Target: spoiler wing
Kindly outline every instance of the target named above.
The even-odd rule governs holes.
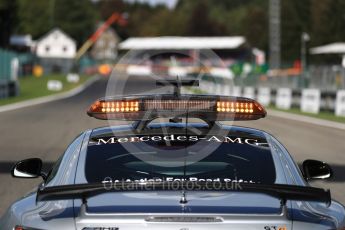
[[[174,190],[179,191],[227,191],[265,194],[280,199],[283,205],[289,200],[309,201],[322,202],[330,206],[331,200],[331,195],[329,190],[325,190],[320,188],[281,184],[274,184],[270,185],[249,183],[225,183],[217,182],[216,184],[212,184],[205,182],[192,182],[149,182],[145,183],[137,182],[122,182],[112,183],[108,182],[104,183],[82,184],[66,185],[39,188],[37,197],[37,201],[65,200],[68,199],[81,199],[84,201],[88,198],[104,193],[115,192],[155,191],[170,191]]]

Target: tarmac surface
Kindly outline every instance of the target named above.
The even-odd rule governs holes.
[[[86,109],[98,98],[104,96],[107,83],[107,79],[101,79],[90,86],[80,93],[72,97],[56,101],[0,113],[0,131],[1,135],[0,142],[0,217],[11,203],[25,194],[39,183],[41,179],[15,179],[10,176],[10,170],[14,163],[20,160],[33,157],[40,157],[45,163],[45,168],[50,167],[58,158],[77,135],[87,129],[102,126],[108,125],[107,121],[97,120],[86,115]],[[296,161],[300,163],[306,159],[316,159],[328,162],[334,169],[334,178],[330,181],[312,182],[313,185],[331,189],[333,198],[345,204],[345,130],[329,128],[272,116],[256,121],[238,122],[234,124],[262,129],[272,134],[285,145]],[[123,90],[124,94],[135,94],[143,92],[147,93],[156,88],[154,80],[144,77],[131,77],[129,81],[125,82]],[[166,87],[159,90],[166,91]]]

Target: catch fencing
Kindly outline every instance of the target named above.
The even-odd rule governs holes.
[[[148,65],[125,65],[123,66],[117,66],[117,69],[124,72],[129,75],[151,76],[156,74],[165,76],[168,75],[172,77],[180,76],[181,77],[196,78],[200,80],[200,86],[199,93],[215,94],[233,96],[241,96],[256,99],[265,106],[274,105],[281,109],[299,108],[303,112],[318,114],[321,111],[333,112],[336,116],[345,116],[345,72],[344,68],[338,66],[334,67],[323,66],[310,68],[307,74],[303,75],[283,75],[275,76],[264,74],[259,75],[235,76],[229,69],[216,67],[212,67],[200,69],[196,69],[192,67],[179,67],[173,66],[161,68]]]
[[[282,71],[278,74],[272,74],[269,72],[266,74],[256,74],[238,75],[234,77],[235,84],[243,87],[247,86],[260,87],[268,87],[273,89],[277,89],[282,87],[294,89],[294,90],[306,88],[317,88],[323,91],[335,92],[340,89],[345,89],[345,68],[341,66],[310,66],[305,73],[292,74],[287,71]]]
[[[217,94],[238,96],[242,96],[252,98],[267,106],[273,105],[281,109],[286,109],[297,108],[303,112],[318,114],[322,111],[332,112],[337,116],[345,117],[345,68],[341,66],[311,66],[306,73],[293,75],[259,75],[235,76],[233,83],[230,87],[226,85],[224,80],[222,81],[202,78],[201,85],[205,85],[202,91],[212,94]]]

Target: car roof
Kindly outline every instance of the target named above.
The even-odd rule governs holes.
[[[138,131],[131,125],[106,126],[93,129],[90,138],[98,137],[103,136],[113,136],[114,134],[123,135],[129,135],[133,134],[142,135],[158,134],[171,133],[186,133],[185,126],[186,128],[186,123],[162,122],[164,123],[152,123],[148,125],[144,130]],[[225,131],[229,133],[238,135],[243,136],[254,136],[258,137],[265,138],[266,132],[257,129],[246,127],[229,125],[217,123],[215,126],[209,127],[209,125],[205,123],[188,123],[188,127],[196,128],[201,131],[200,135],[206,134],[211,135],[215,135],[221,131]],[[193,133],[187,133],[188,135]]]

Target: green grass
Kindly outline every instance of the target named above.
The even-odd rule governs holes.
[[[197,88],[190,87],[186,87],[187,89],[188,90],[195,94],[205,94],[207,93],[202,90]]]
[[[0,99],[0,106],[13,103],[41,97],[68,91],[80,85],[90,78],[89,76],[80,76],[80,81],[77,83],[71,83],[67,82],[66,75],[59,74],[44,76],[37,78],[31,76],[21,77],[19,80],[20,88],[20,92],[19,96],[2,99]],[[60,80],[63,84],[63,89],[60,91],[49,91],[47,88],[47,82],[50,80]]]
[[[287,110],[279,109],[273,106],[269,106],[266,108],[279,111],[287,112],[295,114],[307,116],[322,119],[336,122],[345,123],[345,117],[341,117],[335,116],[334,112],[326,111],[320,111],[320,113],[318,114],[313,114],[309,113],[301,112],[299,108],[292,108],[289,110]]]

